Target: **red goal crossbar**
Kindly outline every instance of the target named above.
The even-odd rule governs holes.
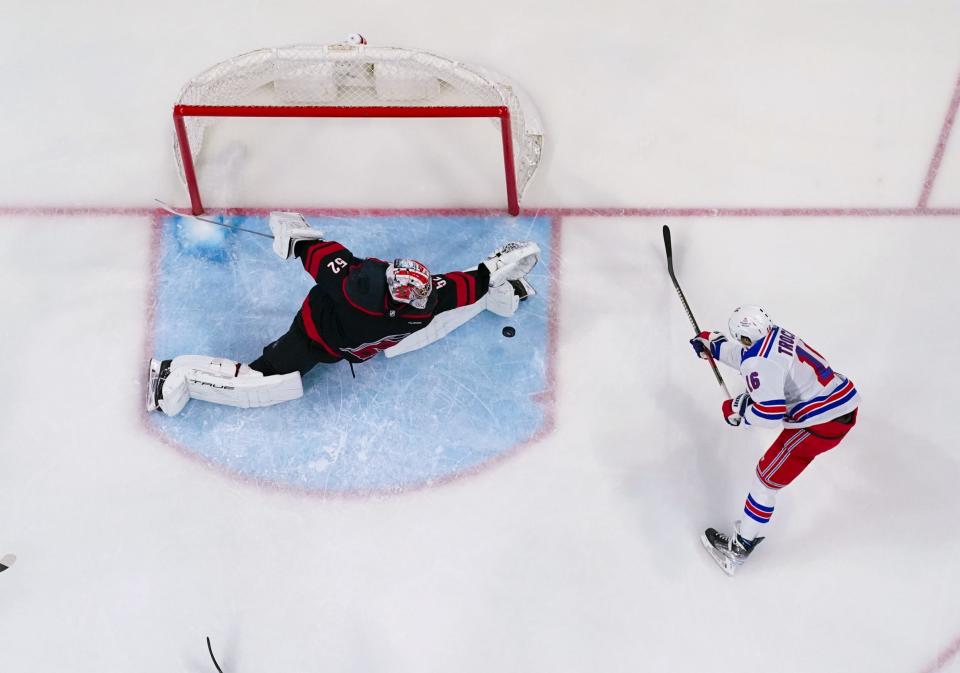
[[[173,117],[184,174],[190,196],[193,215],[199,215],[204,212],[184,117],[204,117],[351,118],[450,118],[491,117],[499,118],[500,123],[508,205],[508,212],[514,216],[520,213],[513,152],[510,112],[507,106],[356,106],[250,106],[194,105],[178,104],[173,107]]]

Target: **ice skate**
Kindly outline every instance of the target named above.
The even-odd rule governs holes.
[[[147,392],[146,401],[146,408],[148,412],[154,411],[159,408],[159,402],[162,398],[162,387],[164,382],[169,374],[170,368],[171,360],[165,360],[161,361],[154,359],[149,360]]]
[[[739,521],[734,524],[737,532],[731,537],[712,528],[708,528],[701,537],[701,542],[711,556],[728,576],[733,576],[739,566],[744,563],[758,543],[765,539],[761,536],[750,541],[746,540],[739,535]]]

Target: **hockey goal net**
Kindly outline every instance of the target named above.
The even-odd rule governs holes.
[[[298,117],[453,118],[488,117],[499,123],[509,213],[519,214],[519,202],[539,163],[542,145],[542,130],[536,108],[518,87],[497,73],[418,50],[347,43],[304,45],[261,49],[234,57],[214,66],[189,81],[182,90],[173,110],[175,130],[175,149],[181,177],[188,190],[194,215],[204,212],[197,177],[197,160],[203,148],[205,131],[216,118],[245,117],[294,118]]]

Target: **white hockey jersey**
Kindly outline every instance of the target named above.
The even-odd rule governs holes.
[[[856,409],[861,399],[852,381],[832,369],[824,357],[798,337],[776,325],[763,340],[746,349],[726,340],[718,340],[711,349],[715,358],[727,365],[739,370],[746,383],[747,389],[753,403],[745,413],[744,420],[747,425],[771,427],[803,428],[827,422]]]

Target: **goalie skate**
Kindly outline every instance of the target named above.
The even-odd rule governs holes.
[[[162,397],[162,386],[169,373],[170,369],[171,360],[165,360],[161,361],[154,359],[150,359],[148,367],[148,380],[146,398],[146,410],[149,412],[159,409],[159,402]]]
[[[759,537],[750,541],[744,540],[739,534],[739,521],[736,525],[737,532],[730,536],[719,532],[712,528],[708,528],[701,537],[701,542],[709,554],[727,575],[732,577],[736,571],[746,560],[752,552],[756,545],[765,538]]]

